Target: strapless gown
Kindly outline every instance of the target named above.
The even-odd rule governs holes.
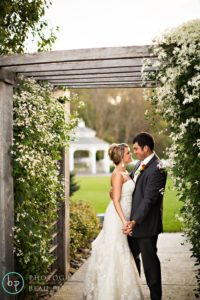
[[[142,292],[140,279],[136,265],[128,244],[127,236],[122,233],[122,223],[115,209],[113,202],[111,201],[106,210],[104,220],[103,227],[96,239],[92,243],[92,251],[89,259],[87,271],[85,276],[83,298],[85,300],[140,300],[144,299]],[[122,189],[120,203],[126,219],[129,220],[132,202],[132,196],[135,186],[134,182],[130,179],[123,184]]]

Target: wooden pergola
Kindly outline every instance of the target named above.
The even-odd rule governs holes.
[[[141,71],[143,58],[150,58],[151,62],[147,71],[153,70],[152,65],[156,58],[149,55],[148,46],[131,46],[129,47],[119,47],[57,51],[29,54],[17,54],[0,56],[0,215],[0,232],[1,236],[0,249],[0,276],[1,280],[6,273],[14,271],[13,239],[12,228],[14,225],[14,202],[10,147],[12,143],[13,131],[13,86],[15,82],[16,75],[22,75],[26,77],[32,77],[37,80],[46,80],[55,86],[65,86],[70,89],[75,88],[127,88],[142,87]],[[69,166],[67,149],[65,149],[63,156],[62,171],[65,177],[65,202],[61,208],[59,219],[56,225],[57,235],[52,251],[56,251],[57,255],[57,266],[52,270],[52,274],[58,273],[63,275],[67,278],[69,263],[69,236],[68,232],[69,228]],[[0,295],[0,299],[10,299],[10,296],[5,294],[1,288]],[[145,87],[151,87],[154,83],[148,82]]]
[[[130,87],[141,87],[141,70],[143,58],[150,58],[152,63],[155,59],[149,55],[148,46],[130,46],[128,47],[98,48],[77,50],[55,51],[30,54],[0,56],[0,62],[1,72],[0,78],[7,78],[12,80],[14,74],[18,74],[34,78],[37,80],[47,80],[55,86],[64,85],[68,88],[100,88],[121,87],[125,88]],[[151,63],[148,70],[152,69]]]

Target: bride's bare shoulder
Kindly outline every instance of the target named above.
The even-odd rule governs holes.
[[[114,170],[111,176],[111,184],[116,183],[123,183],[123,176],[121,172],[116,170]]]

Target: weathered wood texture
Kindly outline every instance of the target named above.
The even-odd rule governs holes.
[[[53,75],[55,74],[47,75],[36,75],[35,74],[34,79],[39,80],[41,79],[41,76],[42,76],[42,79],[46,80],[50,80],[54,79],[58,80],[63,79],[67,80],[82,79],[93,79],[93,78],[97,79],[102,78],[106,79],[106,78],[110,79],[112,75],[112,78],[121,78],[125,77],[138,78],[140,79],[141,74],[140,72],[120,73],[115,73],[117,72],[110,74],[96,74],[94,77],[94,74],[70,75],[72,74],[59,74]]]
[[[58,62],[75,61],[98,60],[102,60],[131,58],[138,58],[149,57],[148,46],[129,46],[127,47],[116,47],[96,48],[82,49],[68,50],[54,51],[44,52],[29,54],[23,54],[5,55],[0,58],[0,66],[11,66],[35,64]]]
[[[142,59],[131,58],[122,58],[120,59],[114,59],[104,60],[106,59],[98,60],[73,61],[59,62],[55,63],[55,62],[48,63],[44,64],[45,63],[36,64],[12,66],[7,66],[9,67],[2,66],[5,68],[12,71],[24,74],[28,72],[36,72],[49,71],[53,73],[55,71],[77,70],[81,70],[100,69],[105,69],[114,68],[116,69],[124,67],[133,67],[137,70],[142,67]],[[153,58],[151,61],[153,62]]]
[[[57,231],[58,233],[56,237],[56,243],[57,247],[56,252],[56,262],[57,274],[60,276],[64,276],[64,279],[67,279],[69,271],[70,265],[69,242],[69,189],[70,185],[69,178],[70,178],[69,171],[69,156],[68,149],[66,148],[62,150],[62,158],[60,171],[64,178],[64,195],[65,199],[64,202],[60,203],[60,208],[58,214]],[[69,106],[69,102],[64,103],[65,117],[66,122],[70,121],[69,120],[69,113],[70,108]],[[53,93],[53,97],[57,98],[65,96],[66,92],[62,90],[58,90]]]
[[[5,82],[1,78],[0,83],[0,283],[6,273],[14,271],[14,264],[13,241],[13,233],[12,228],[14,225],[14,200],[13,183],[11,161],[11,157],[10,148],[12,144],[13,128],[13,106],[12,85]],[[11,296],[3,291],[2,286],[1,285],[0,292],[0,300],[6,300],[11,299]]]
[[[54,85],[63,85],[70,88],[81,88],[83,87],[100,88],[107,84],[111,87],[116,87],[116,81],[119,81],[118,87],[127,87],[127,83],[129,87],[141,87],[142,85],[141,71],[144,57],[149,59],[149,67],[148,71],[153,70],[152,65],[156,58],[149,55],[149,46],[131,46],[127,47],[119,47],[97,48],[73,50],[55,51],[29,54],[13,55],[0,56],[0,66],[2,66],[5,71],[12,71],[21,75],[35,78],[37,80],[47,80]]]
[[[115,68],[105,68],[97,69],[99,68],[89,69],[83,69],[65,70],[61,70],[47,71],[23,72],[24,73],[22,74],[27,73],[27,75],[32,77],[36,76],[54,76],[59,75],[74,76],[81,75],[79,76],[86,75],[91,75],[91,76],[100,74],[104,75],[108,74],[109,75],[113,73],[115,74],[118,73],[118,74],[123,73],[127,74],[128,73],[140,73],[141,69],[140,67],[119,67]],[[21,74],[20,72],[17,73]]]
[[[109,88],[109,89],[114,88],[139,88],[144,87],[140,84],[142,83],[120,83],[102,84],[70,84],[72,85],[67,84],[64,82],[62,82],[54,84],[57,86],[65,86],[70,89],[84,89]],[[145,84],[144,88],[151,88],[156,86],[153,84]]]
[[[14,84],[15,79],[15,75],[12,71],[11,73],[10,71],[0,67],[0,81],[2,81],[9,84]]]

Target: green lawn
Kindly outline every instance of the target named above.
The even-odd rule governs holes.
[[[110,176],[76,176],[77,180],[80,185],[80,190],[75,193],[72,198],[74,200],[81,200],[89,202],[96,212],[97,213],[104,213],[107,206],[110,200],[108,193],[110,189]],[[175,217],[176,214],[178,214],[181,207],[181,202],[177,199],[176,195],[176,191],[172,190],[172,182],[170,177],[167,182],[164,198],[164,232],[174,232],[181,231],[181,225],[179,221]]]

